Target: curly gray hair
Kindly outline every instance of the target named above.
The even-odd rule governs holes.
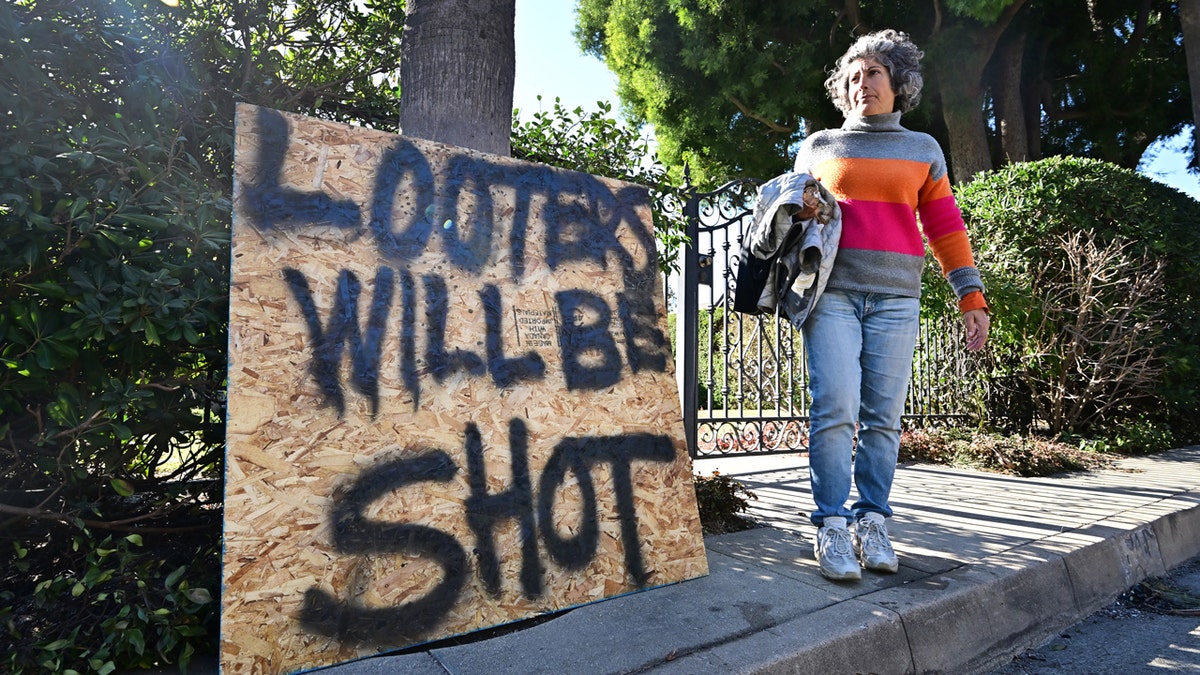
[[[849,72],[851,64],[865,58],[873,58],[888,69],[893,90],[896,95],[895,109],[903,113],[915,108],[920,101],[923,79],[920,68],[920,60],[924,54],[909,38],[906,33],[888,29],[862,36],[841,56],[825,83],[826,88],[834,105],[847,117],[853,108],[849,99]]]

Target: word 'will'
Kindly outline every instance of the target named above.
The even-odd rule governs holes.
[[[546,377],[546,363],[535,350],[518,356],[507,356],[502,339],[503,302],[499,288],[486,283],[477,294],[484,314],[484,354],[446,345],[446,321],[450,308],[444,279],[436,275],[423,275],[424,318],[419,322],[417,284],[412,274],[382,266],[376,273],[364,328],[357,313],[363,286],[355,274],[345,269],[340,273],[333,307],[323,324],[307,278],[297,269],[283,269],[284,277],[304,316],[314,353],[309,369],[329,403],[342,415],[346,406],[339,366],[347,348],[351,358],[350,383],[355,390],[369,399],[373,415],[379,408],[379,378],[386,331],[398,288],[400,296],[398,340],[400,379],[418,407],[420,399],[420,372],[425,369],[439,383],[460,370],[475,376],[489,375],[497,387],[506,389],[523,382],[539,381]],[[602,295],[579,289],[558,291],[554,296],[559,316],[568,318],[557,325],[557,345],[561,357],[566,388],[570,390],[599,390],[618,383],[626,361],[632,372],[665,370],[669,345],[656,323],[656,315],[622,292],[617,294],[616,314],[624,335],[625,357],[610,331],[614,313]],[[418,369],[417,338],[418,326],[424,326],[424,369]]]

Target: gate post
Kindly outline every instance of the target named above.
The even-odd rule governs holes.
[[[679,388],[685,435],[689,455],[693,458],[697,457],[698,387],[698,317],[699,273],[698,239],[699,227],[699,196],[690,183],[689,174],[685,165],[683,195],[684,199],[685,239],[681,245],[678,299],[676,322],[676,373]]]

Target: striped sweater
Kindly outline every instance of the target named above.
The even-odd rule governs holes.
[[[842,234],[836,260],[826,288],[920,297],[926,240],[958,297],[960,310],[986,309],[981,278],[975,264],[963,219],[952,194],[943,152],[932,136],[902,128],[899,112],[865,117],[849,117],[840,129],[816,132],[803,141],[795,162],[795,171],[814,175],[837,198],[842,210]]]

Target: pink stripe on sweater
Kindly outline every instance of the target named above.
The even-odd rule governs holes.
[[[947,234],[957,231],[965,231],[960,209],[957,206],[953,196],[947,196],[919,206],[919,210],[925,235],[929,240],[933,241]]]
[[[842,248],[893,252],[909,255],[924,256],[925,244],[917,227],[915,214],[908,205],[874,201],[846,200],[841,202],[843,227],[840,242]]]

